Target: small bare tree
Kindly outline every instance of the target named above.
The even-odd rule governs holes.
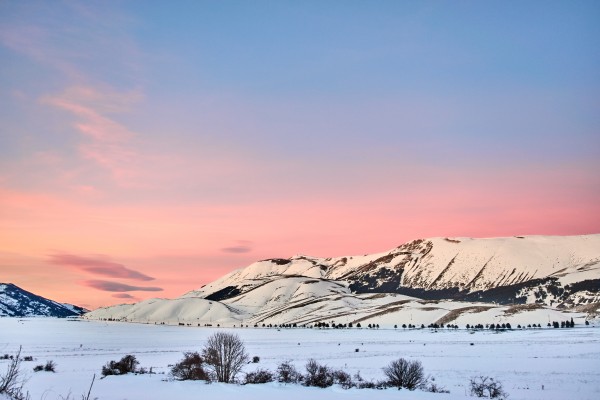
[[[483,397],[501,399],[505,399],[509,396],[503,389],[501,382],[492,378],[488,376],[481,376],[477,377],[470,378],[470,385],[471,395],[478,397]]]
[[[426,380],[421,362],[416,360],[414,361],[409,361],[402,358],[391,362],[388,366],[383,368],[383,370],[388,379],[387,382],[390,386],[397,387],[398,389],[403,388],[413,390],[425,384]]]
[[[25,400],[29,399],[29,393],[23,393],[23,387],[25,380],[20,369],[21,360],[21,347],[19,347],[17,354],[12,358],[4,375],[0,375],[0,394],[6,394],[10,399],[19,400]]]
[[[209,369],[214,375],[218,382],[233,382],[236,376],[247,362],[249,358],[242,340],[235,334],[224,332],[217,332],[208,338],[207,342],[203,349],[202,354],[203,358]]]

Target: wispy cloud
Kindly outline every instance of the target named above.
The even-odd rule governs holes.
[[[118,185],[129,186],[137,175],[136,166],[139,155],[134,149],[130,141],[136,134],[114,118],[111,114],[127,112],[132,105],[142,97],[140,91],[119,92],[106,88],[98,88],[90,86],[74,86],[57,95],[51,96],[45,96],[41,98],[42,103],[61,109],[69,113],[74,117],[73,128],[83,137],[78,147],[79,153],[82,158],[89,160],[109,172]]]
[[[221,248],[221,251],[227,253],[239,254],[252,252],[251,251],[253,250],[251,241],[243,240],[237,240],[237,245]]]
[[[163,288],[157,287],[148,287],[134,286],[121,283],[117,282],[113,282],[100,280],[88,280],[83,282],[83,285],[94,288],[99,290],[111,292],[122,292],[141,291],[154,292],[163,290]]]
[[[134,22],[116,7],[109,7],[99,4],[82,4],[67,2],[59,5],[41,2],[16,4],[8,9],[4,6],[5,18],[0,26],[0,43],[8,48],[29,58],[43,66],[52,68],[72,80],[82,80],[94,75],[101,76],[111,73],[133,79],[139,75],[142,54],[130,34],[128,28]]]
[[[69,254],[55,254],[49,256],[49,263],[56,265],[71,266],[90,273],[109,277],[129,279],[144,281],[154,280],[154,278],[134,270],[127,268],[123,265],[109,260],[103,257],[85,257]]]
[[[113,298],[130,299],[137,299],[136,297],[131,295],[127,293],[117,293],[112,295]]]

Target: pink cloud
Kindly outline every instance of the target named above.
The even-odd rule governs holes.
[[[247,253],[251,252],[253,248],[252,246],[252,242],[251,241],[243,240],[237,240],[237,245],[221,248],[221,251],[227,253],[238,254]]]
[[[55,254],[49,256],[51,264],[68,266],[72,266],[90,273],[117,278],[121,278],[145,281],[154,280],[154,278],[141,273],[137,271],[126,268],[124,265],[113,262],[103,257],[97,257],[93,258],[89,257],[84,257],[68,254]]]
[[[83,285],[97,289],[102,291],[115,292],[143,291],[153,292],[158,291],[163,291],[163,288],[157,287],[148,287],[134,286],[121,283],[117,282],[113,282],[100,280],[88,280],[83,282]]]
[[[137,298],[127,293],[115,293],[117,294],[113,294],[111,297],[115,298],[126,299],[137,299]]]
[[[76,86],[68,89],[60,95],[43,97],[42,102],[70,113],[77,120],[71,125],[85,140],[78,145],[79,153],[83,158],[91,161],[105,170],[109,171],[116,182],[123,186],[135,183],[135,178],[139,176],[138,166],[140,156],[132,147],[131,141],[135,134],[124,125],[108,115],[128,111],[131,106],[142,97],[138,91],[120,93],[109,89],[99,89],[91,87]]]

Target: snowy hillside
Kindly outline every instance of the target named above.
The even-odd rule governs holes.
[[[318,258],[299,255],[286,259],[263,260],[229,274],[199,289],[172,300],[155,299],[133,305],[124,305],[97,310],[86,315],[90,318],[193,324],[236,324],[288,323],[307,324],[334,320],[338,323],[381,322],[386,324],[409,323],[480,323],[484,315],[487,322],[542,323],[569,318],[596,317],[600,303],[600,235],[564,237],[537,236],[483,239],[457,238],[422,239],[409,242],[387,252],[368,255],[331,258]]]
[[[0,316],[17,317],[45,316],[48,317],[64,317],[80,315],[88,311],[82,308],[69,304],[59,303],[34,294],[24,290],[12,284],[0,283]]]

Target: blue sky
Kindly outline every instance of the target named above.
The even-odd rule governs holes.
[[[64,293],[63,287],[48,287],[44,273],[51,264],[75,289],[65,301],[98,305],[118,301],[100,290],[90,299],[88,270],[74,269],[55,260],[76,260],[80,263],[119,265],[155,278],[166,295],[176,295],[257,259],[301,253],[329,256],[385,250],[413,238],[435,236],[498,236],[532,234],[578,234],[598,232],[600,223],[600,3],[594,1],[376,1],[198,1],[30,2],[2,1],[0,5],[0,224],[0,271],[27,288]]]

